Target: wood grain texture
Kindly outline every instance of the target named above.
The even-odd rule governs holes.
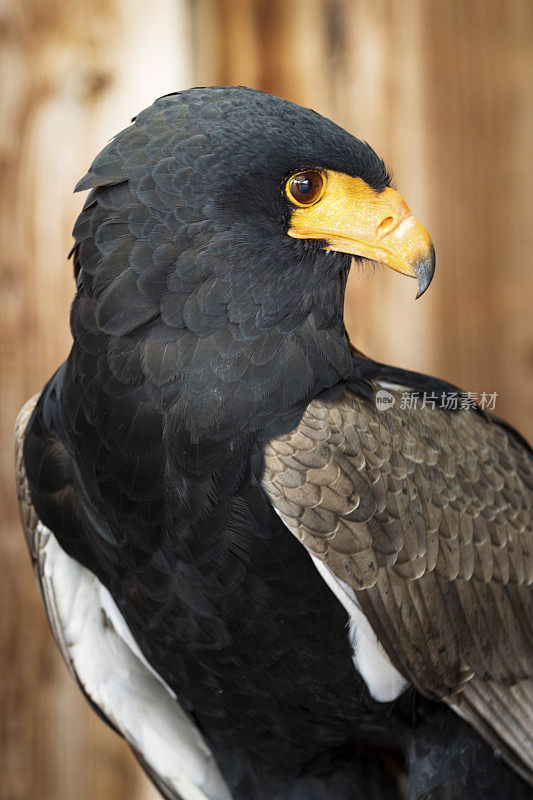
[[[66,259],[73,222],[84,198],[71,196],[72,187],[105,142],[154,97],[189,84],[245,83],[311,106],[372,143],[392,167],[403,195],[433,236],[437,250],[437,275],[430,292],[414,304],[414,284],[386,270],[351,276],[346,315],[354,343],[375,358],[439,374],[472,391],[500,392],[496,410],[532,438],[533,349],[531,320],[533,228],[531,214],[533,99],[529,90],[532,54],[529,42],[533,10],[530,0],[446,0],[191,0],[73,0],[67,8],[58,0],[4,0],[0,12],[2,73],[0,87],[1,250],[0,359],[1,500],[3,513],[0,592],[0,771],[1,800],[67,800],[94,797],[136,800],[153,796],[125,748],[88,709],[62,665],[45,622],[17,517],[13,476],[12,429],[17,412],[28,397],[38,391],[69,350],[68,309],[74,286]]]
[[[69,351],[68,314],[74,288],[71,266],[65,258],[71,246],[71,230],[84,198],[72,195],[73,186],[108,139],[156,96],[191,83],[184,3],[166,0],[151,4],[141,0],[76,0],[67,7],[58,0],[8,0],[2,4],[0,52],[3,68],[0,87],[1,253],[0,423],[2,438],[0,491],[3,519],[0,547],[2,570],[0,581],[0,797],[4,800],[73,800],[95,798],[146,800],[157,796],[124,744],[91,711],[65,669],[48,628],[21,533],[14,493],[12,433],[17,410],[32,393],[38,392]]]

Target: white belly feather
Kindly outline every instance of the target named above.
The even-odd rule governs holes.
[[[311,556],[316,567],[329,587],[334,593],[350,615],[349,630],[349,637],[353,650],[354,665],[365,681],[369,692],[374,699],[380,702],[388,702],[396,699],[410,684],[393,665],[369,623],[358,602],[355,591],[343,581],[334,575],[327,565],[318,558]]]

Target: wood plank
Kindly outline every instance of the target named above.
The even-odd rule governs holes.
[[[13,474],[12,430],[17,411],[29,396],[39,390],[68,353],[70,342],[68,316],[74,288],[71,266],[65,258],[71,246],[71,230],[84,198],[72,195],[73,186],[108,139],[157,96],[190,84],[186,3],[173,0],[73,0],[67,8],[60,0],[6,0],[2,5],[0,113],[3,124],[0,140],[1,263],[0,324],[0,427],[3,445],[0,454],[3,530],[0,539],[0,672],[0,797],[9,800],[88,800],[94,798],[145,800],[158,796],[134,761],[125,744],[96,717],[73,684],[57,653],[39,599],[16,510]]]

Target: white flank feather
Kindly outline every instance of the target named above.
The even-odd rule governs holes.
[[[144,658],[110,594],[92,573],[67,555],[61,548],[52,533],[39,522],[33,540],[40,543],[38,556],[43,596],[56,638],[69,667],[90,698],[142,756],[150,768],[184,800],[231,800],[231,796],[209,749],[198,730],[180,707],[175,695]]]

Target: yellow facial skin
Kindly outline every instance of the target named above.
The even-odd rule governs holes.
[[[326,181],[318,200],[307,206],[297,205],[291,199],[288,180],[286,191],[289,198],[295,207],[291,217],[288,235],[295,238],[310,239],[324,239],[328,243],[325,249],[373,259],[401,273],[418,279],[418,298],[428,287],[434,274],[435,260],[434,249],[428,232],[413,216],[405,201],[394,189],[387,187],[379,194],[363,180],[336,171],[319,170]]]

